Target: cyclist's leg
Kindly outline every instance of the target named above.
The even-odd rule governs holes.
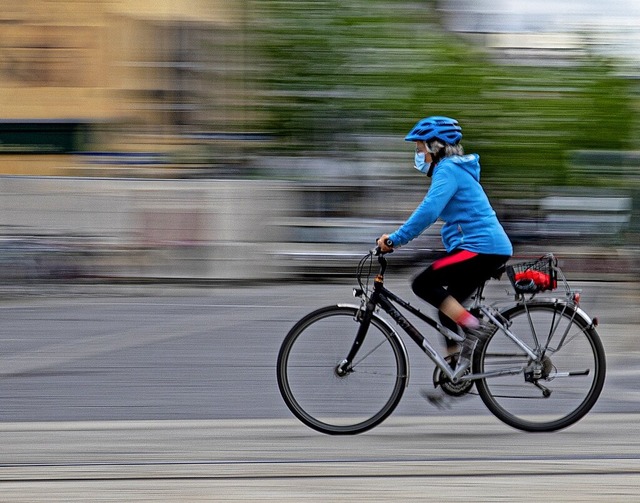
[[[438,309],[449,295],[446,286],[448,282],[447,278],[437,271],[431,263],[424,271],[414,278],[412,285],[413,292],[419,297]],[[450,330],[454,332],[458,332],[458,326],[454,321],[439,310],[438,314],[442,324]],[[457,342],[445,337],[444,339],[449,353],[454,353],[457,349]]]
[[[414,293],[439,309],[439,316],[442,323],[448,328],[457,330],[457,326],[462,326],[465,333],[470,328],[479,328],[480,322],[463,307],[462,303],[469,298],[478,287],[488,280],[501,265],[507,261],[509,257],[490,255],[482,255],[463,251],[450,254],[432,264],[415,279],[412,286]],[[474,337],[465,339],[460,349],[455,341],[445,338],[447,350],[450,355],[460,352],[457,357],[451,356],[450,363],[454,371],[454,377],[459,377],[465,373],[470,366],[473,352],[481,333],[473,330]],[[437,405],[442,402],[445,397],[442,388],[428,391],[423,394],[429,401]],[[475,327],[469,324],[475,322]]]
[[[459,326],[450,318],[440,311],[438,311],[438,316],[441,324],[450,330],[455,333],[459,333]],[[448,354],[452,354],[458,351],[458,343],[455,341],[445,336],[444,339]]]
[[[474,257],[450,267],[448,271],[449,279],[447,290],[450,295],[459,302],[462,303],[469,299],[476,289],[481,286],[492,277],[495,273],[509,258],[508,256],[485,254],[479,254]]]
[[[464,326],[469,323],[474,324],[478,322],[463,308],[462,303],[470,297],[476,288],[488,280],[496,270],[508,260],[507,256],[472,253],[465,250],[457,250],[434,262],[424,271],[414,279],[412,286],[414,293],[438,309],[441,322],[448,328],[455,331],[458,326]],[[446,339],[447,349],[451,352],[455,352],[457,345],[453,340]]]
[[[460,300],[463,300],[471,294],[477,283],[473,276],[477,275],[477,270],[470,264],[479,254],[464,250],[457,250],[435,261],[413,280],[412,288],[415,294],[443,312],[445,316],[460,325],[460,318],[468,314],[460,304]]]

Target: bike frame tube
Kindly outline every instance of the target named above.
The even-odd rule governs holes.
[[[371,296],[364,309],[361,310],[361,323],[357,333],[356,338],[347,358],[341,363],[341,367],[348,368],[355,358],[366,336],[374,311],[378,306],[392,318],[403,330],[448,377],[453,381],[453,370],[448,363],[437,351],[429,341],[420,332],[392,303],[395,302],[429,324],[429,325],[442,333],[443,327],[436,321],[388,290],[380,283],[376,283]],[[525,370],[521,367],[516,368],[508,368],[480,374],[467,374],[457,379],[457,381],[464,381],[476,379],[519,374]],[[489,312],[487,312],[488,317],[528,354],[535,360],[536,355]]]
[[[487,309],[483,305],[480,308],[484,315],[488,318],[508,337],[533,360],[537,360],[539,357],[528,345],[523,342],[515,335],[503,324]]]
[[[442,371],[452,380],[453,370],[450,366],[431,344],[391,302],[395,302],[415,315],[443,334],[446,328],[399,297],[380,285],[376,292],[374,287],[375,303],[392,318]],[[535,361],[538,357],[531,348],[519,339],[487,309],[481,306],[482,312],[517,345]],[[525,370],[521,367],[516,368],[510,368],[479,374],[470,374],[460,377],[458,381],[518,374]]]
[[[435,349],[431,344],[392,303],[393,300],[426,322],[434,328],[439,330],[441,326],[433,319],[425,315],[415,308],[385,288],[381,281],[374,284],[374,290],[368,303],[364,315],[365,320],[358,331],[354,345],[348,357],[349,362],[353,361],[357,352],[357,348],[361,345],[366,332],[363,325],[369,326],[371,314],[377,305],[390,316],[441,370],[452,379],[453,371],[446,361]],[[362,333],[363,337],[362,340],[357,340]]]
[[[443,335],[458,342],[462,342],[465,338],[445,327],[432,318],[424,314],[418,309],[383,287],[382,292],[383,296],[388,300],[396,303],[419,318],[424,321]]]
[[[431,344],[392,303],[383,295],[379,299],[379,305],[407,334],[439,368],[451,378],[453,374],[452,369],[446,361],[436,350]],[[428,317],[425,321],[435,328],[436,322]]]
[[[468,374],[454,380],[453,371],[448,363],[437,351],[433,346],[407,318],[394,306],[393,301],[428,324],[442,334],[458,341],[465,340],[442,325],[385,288],[383,282],[384,272],[386,268],[386,261],[382,255],[378,259],[381,266],[380,271],[374,282],[373,292],[365,306],[360,311],[360,325],[353,345],[346,359],[338,366],[344,370],[348,369],[351,365],[363,343],[371,323],[371,319],[375,310],[378,306],[390,316],[439,368],[444,373],[454,382],[472,380],[503,375],[523,373],[524,369],[520,368],[504,369],[492,372],[479,374]],[[483,313],[517,345],[533,359],[537,361],[538,357],[526,344],[521,341],[485,307],[479,306]]]

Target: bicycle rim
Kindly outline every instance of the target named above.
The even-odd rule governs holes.
[[[536,432],[553,431],[567,427],[582,418],[595,404],[603,387],[605,375],[605,359],[604,350],[594,327],[578,314],[573,307],[551,302],[545,303],[515,306],[502,314],[511,323],[510,330],[531,348],[543,348],[545,357],[535,369],[527,355],[499,330],[487,342],[482,348],[476,364],[478,372],[489,372],[507,369],[523,369],[520,373],[486,378],[476,382],[478,391],[485,404],[494,415],[507,424],[522,430]],[[525,379],[525,370],[530,371],[536,370],[541,376],[536,382],[551,393],[546,398],[543,390]]]
[[[336,371],[337,366],[347,355],[353,344],[360,322],[356,320],[357,308],[336,306],[318,310],[304,318],[294,326],[284,340],[278,357],[277,368],[278,383],[282,396],[290,410],[304,423],[315,430],[329,434],[354,434],[363,432],[379,424],[395,409],[403,393],[407,380],[407,363],[404,349],[394,332],[374,316],[365,339],[353,363],[353,371],[341,377]]]

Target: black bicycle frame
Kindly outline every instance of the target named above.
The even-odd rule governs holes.
[[[384,263],[380,262],[383,267],[381,272],[375,279],[373,291],[360,316],[360,325],[353,345],[347,357],[340,365],[340,369],[344,371],[350,367],[365,338],[371,322],[371,318],[377,305],[388,314],[444,373],[452,378],[453,372],[450,366],[431,344],[411,322],[394,306],[394,302],[427,323],[439,332],[446,336],[448,330],[439,323],[385,288],[383,282]],[[465,375],[459,379],[465,381]]]
[[[397,304],[428,324],[443,335],[459,342],[465,339],[453,332],[402,299],[384,287],[384,273],[387,265],[385,257],[379,254],[380,271],[374,281],[373,290],[363,309],[359,309],[357,317],[360,323],[355,340],[347,357],[338,366],[336,370],[340,376],[353,371],[352,364],[366,337],[375,310],[378,306],[390,316],[423,351],[440,369],[453,382],[472,380],[485,378],[519,374],[525,372],[523,367],[507,368],[489,372],[465,374],[457,379],[453,379],[453,370],[445,359],[435,349],[431,344],[396,307],[393,303]],[[504,325],[490,310],[480,306],[481,313],[527,354],[531,361],[540,361],[541,356],[523,342]],[[481,298],[484,284],[477,289],[476,298]],[[365,295],[361,290],[359,295]]]

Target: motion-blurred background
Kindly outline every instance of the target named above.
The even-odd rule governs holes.
[[[428,179],[413,169],[413,146],[402,139],[417,120],[428,115],[453,115],[463,126],[465,151],[480,153],[485,187],[520,256],[553,251],[561,257],[564,269],[575,277],[638,280],[640,267],[640,4],[634,0],[565,0],[450,0],[428,1],[366,0],[24,0],[4,3],[0,11],[0,281],[5,285],[123,280],[262,280],[352,274],[356,261],[382,232],[393,231],[412,211],[426,192]],[[440,244],[437,226],[394,256],[394,263],[406,265],[433,254]]]

